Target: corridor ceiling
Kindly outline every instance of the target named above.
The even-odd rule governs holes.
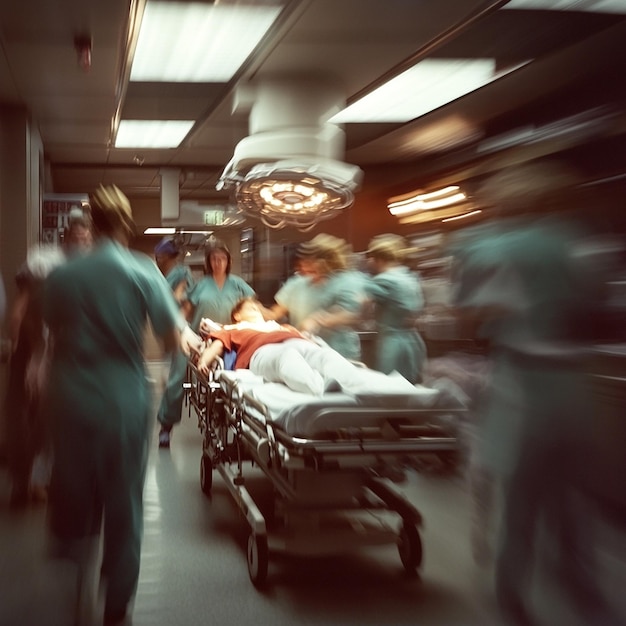
[[[506,10],[502,0],[286,0],[277,23],[229,83],[183,83],[129,82],[129,61],[136,32],[130,16],[142,16],[144,0],[2,0],[0,7],[0,105],[26,107],[41,133],[52,189],[56,193],[90,192],[101,183],[115,183],[131,197],[159,197],[161,167],[180,169],[180,199],[224,200],[227,194],[214,186],[239,141],[248,135],[248,115],[231,112],[235,88],[271,76],[325,75],[341,82],[348,104],[423,58],[495,58],[499,68],[526,65],[482,88],[407,123],[346,124],[346,161],[363,167],[365,175],[384,170],[388,185],[421,179],[425,188],[437,182],[472,177],[525,152],[568,152],[594,175],[610,175],[624,172],[624,105],[626,66],[626,5],[622,14],[555,10]],[[118,119],[195,119],[194,127],[180,146],[173,149],[123,149],[112,147]],[[92,43],[90,71],[79,67],[75,38],[87,37]]]

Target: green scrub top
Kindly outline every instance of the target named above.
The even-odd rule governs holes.
[[[376,341],[376,369],[388,374],[396,370],[411,382],[418,382],[426,355],[426,347],[415,327],[415,318],[423,308],[423,297],[418,277],[405,266],[395,266],[370,278],[364,284],[366,292],[375,303],[375,318],[377,334]]]
[[[147,418],[150,406],[150,396],[145,374],[143,351],[146,322],[149,317],[156,334],[161,337],[174,328],[180,315],[168,284],[149,257],[134,253],[114,242],[107,241],[96,248],[91,254],[73,259],[53,272],[44,284],[43,314],[54,338],[54,351],[50,372],[50,410],[60,418],[71,413],[81,419],[96,422],[103,421],[122,428],[126,421]]]
[[[341,271],[330,274],[325,281],[318,283],[312,283],[309,277],[299,275],[295,275],[288,279],[275,295],[275,301],[288,310],[289,320],[291,324],[297,327],[308,317],[316,311],[328,311],[334,307],[338,307],[356,313],[360,311],[364,297],[363,287],[364,277],[362,273],[351,271]],[[346,325],[330,329],[321,328],[318,335],[334,349],[348,359],[360,359],[361,350],[359,337],[355,330]]]
[[[574,321],[581,318],[589,297],[586,283],[572,254],[573,233],[563,221],[547,219],[529,222],[522,218],[502,219],[498,227],[478,231],[480,237],[467,243],[457,252],[458,268],[457,303],[463,307],[505,307],[506,312],[484,325],[482,332],[490,340],[493,362],[490,388],[481,411],[483,434],[483,461],[491,468],[506,475],[515,467],[521,447],[531,439],[550,441],[551,437],[579,436],[584,428],[585,411],[588,401],[580,372],[519,357],[527,344],[559,342],[570,339]],[[559,411],[553,410],[558,402],[563,406]]]
[[[254,297],[256,292],[240,277],[229,273],[221,290],[211,276],[203,276],[188,293],[188,300],[194,307],[193,317],[191,325],[194,330],[198,330],[201,319],[205,317],[221,324],[231,324],[231,310],[238,301],[245,297]]]
[[[183,264],[180,263],[172,267],[172,268],[165,277],[173,292],[181,282],[186,282],[186,290],[189,291],[193,286],[195,282],[189,268]]]

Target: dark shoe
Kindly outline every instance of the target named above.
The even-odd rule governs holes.
[[[167,429],[162,427],[159,433],[159,448],[170,448],[171,433],[171,429]]]

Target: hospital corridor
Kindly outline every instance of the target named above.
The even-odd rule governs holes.
[[[0,0],[0,626],[626,626],[626,0]]]
[[[195,626],[202,623],[244,626],[256,624],[311,625],[410,624],[424,626],[505,626],[493,596],[492,565],[473,562],[470,538],[471,504],[465,477],[460,472],[442,473],[434,462],[417,469],[407,468],[405,480],[396,485],[422,513],[424,558],[418,577],[405,574],[395,545],[369,547],[352,553],[307,557],[270,553],[267,583],[260,591],[251,584],[246,567],[246,539],[250,528],[216,471],[209,498],[200,489],[201,438],[195,417],[184,406],[182,423],[176,429],[169,449],[158,449],[156,438],[159,429],[154,425],[144,496],[144,533],[140,577],[130,624],[134,626]],[[0,626],[72,626],[75,597],[75,571],[69,562],[47,558],[44,504],[17,511],[9,509],[9,484],[3,470],[0,485]],[[622,593],[626,579],[626,564],[620,556],[626,552],[626,538],[607,524],[599,531],[598,572],[604,590],[622,616],[626,616],[626,602]],[[533,601],[543,625],[586,626],[541,574],[549,570],[549,555],[543,553],[541,570],[534,584]],[[259,472],[246,472],[246,485],[260,506],[272,498],[268,480]],[[162,377],[163,362],[151,362],[149,371],[156,382]]]

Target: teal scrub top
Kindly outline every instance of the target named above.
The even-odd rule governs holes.
[[[175,290],[181,282],[185,282],[187,291],[188,291],[194,286],[194,280],[189,268],[180,262],[170,270],[166,276],[166,279],[172,290]]]
[[[203,276],[188,293],[188,300],[194,307],[193,317],[191,323],[192,328],[197,331],[202,318],[206,317],[220,324],[231,324],[231,311],[235,304],[243,297],[255,297],[255,291],[240,277],[229,273],[221,290],[211,276]]]
[[[73,422],[90,422],[109,429],[125,431],[143,427],[147,421],[152,402],[144,365],[143,348],[147,319],[151,324],[157,336],[163,336],[175,329],[180,315],[170,287],[149,256],[132,252],[117,243],[107,240],[85,256],[73,258],[52,272],[44,284],[43,315],[54,339],[54,348],[49,376],[49,395],[47,407],[53,421]]]
[[[275,301],[288,310],[289,320],[291,324],[297,327],[308,317],[316,311],[327,311],[335,307],[358,313],[362,305],[364,297],[363,285],[364,277],[361,273],[352,271],[340,271],[330,274],[325,281],[318,283],[312,283],[309,277],[299,275],[295,275],[288,279],[275,295]],[[348,326],[330,328],[321,328],[318,335],[334,349],[347,358],[358,360],[361,354],[359,337],[355,330]]]
[[[415,319],[423,307],[424,302],[418,277],[405,266],[395,266],[368,279],[364,284],[366,293],[375,303],[374,315],[377,333],[376,342],[376,369],[388,374],[395,370],[414,383],[419,380],[426,355],[426,347],[415,327]]]
[[[574,233],[562,220],[547,219],[530,222],[524,218],[502,219],[498,226],[477,231],[478,237],[467,242],[456,251],[458,270],[456,299],[460,307],[480,308],[503,307],[503,313],[483,326],[483,334],[489,338],[493,354],[490,387],[481,410],[483,461],[490,468],[506,475],[515,468],[520,451],[528,440],[550,442],[556,437],[563,443],[565,437],[579,437],[584,430],[588,400],[582,373],[572,368],[521,359],[516,354],[524,354],[524,346],[528,344],[559,342],[570,339],[574,322],[584,316],[584,309],[591,299],[585,280],[572,253]]]

